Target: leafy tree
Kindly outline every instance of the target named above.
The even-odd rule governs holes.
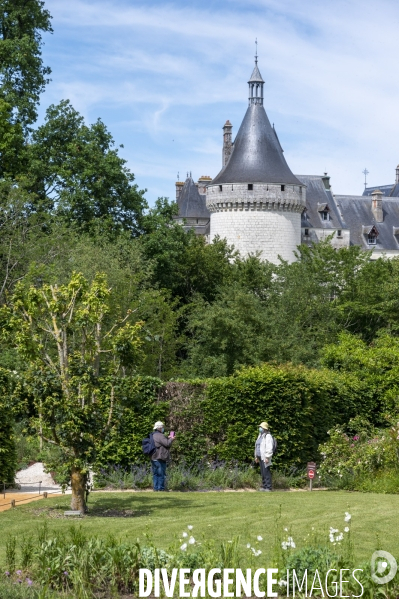
[[[17,284],[9,307],[2,309],[3,327],[9,334],[19,354],[26,364],[23,381],[26,388],[33,397],[38,416],[37,429],[44,440],[58,446],[62,451],[64,466],[70,477],[72,488],[72,509],[86,511],[85,486],[88,469],[95,459],[96,448],[110,433],[118,414],[118,384],[130,372],[134,371],[142,357],[140,335],[141,323],[130,324],[131,313],[116,321],[109,327],[105,327],[105,318],[113,298],[104,276],[98,275],[90,285],[81,274],[74,274],[67,285],[43,284],[39,286]]]
[[[191,335],[188,345],[189,360],[185,367],[188,376],[198,375],[208,377],[231,375],[239,366],[256,364],[267,359],[264,340],[266,336],[267,322],[262,303],[254,294],[245,290],[236,283],[227,287],[220,289],[218,297],[211,305],[200,298],[199,299],[189,318],[188,325]]]
[[[27,175],[31,183],[31,189],[42,201],[50,199],[57,215],[84,231],[90,231],[100,223],[104,233],[109,235],[125,229],[136,235],[141,231],[140,222],[145,206],[144,191],[140,191],[134,182],[134,176],[125,165],[126,161],[118,155],[118,150],[114,148],[114,140],[101,119],[88,127],[81,116],[66,99],[57,106],[53,105],[48,108],[44,124],[32,133],[32,142],[29,148],[29,170]]]
[[[33,123],[37,116],[36,108],[40,96],[49,80],[50,68],[43,65],[41,53],[42,41],[42,33],[52,32],[50,14],[44,7],[44,2],[39,0],[0,0],[0,97],[14,108],[14,120],[26,126]]]
[[[26,155],[24,144],[24,137],[22,127],[20,123],[14,123],[12,116],[12,107],[0,97],[0,178],[4,179],[8,177],[14,178],[16,174],[20,173],[25,165],[24,155]]]
[[[152,283],[158,287],[170,290],[174,298],[179,298],[182,304],[189,304],[192,300],[194,294],[198,293],[210,302],[215,298],[218,288],[226,279],[232,271],[232,261],[236,254],[227,244],[225,240],[214,239],[209,245],[203,236],[196,236],[193,230],[185,231],[181,225],[170,220],[175,210],[175,205],[169,205],[164,198],[160,198],[155,209],[143,220],[146,233],[139,239],[144,257],[152,263]]]

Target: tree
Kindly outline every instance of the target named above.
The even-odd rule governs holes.
[[[15,175],[21,172],[26,164],[25,158],[26,154],[24,144],[24,139],[23,130],[21,124],[13,122],[12,113],[12,107],[0,97],[0,178],[4,178],[8,177],[15,178]]]
[[[14,108],[14,120],[21,123],[25,126],[32,124],[37,118],[36,108],[40,96],[49,80],[50,68],[43,65],[41,53],[42,41],[42,32],[52,32],[50,14],[44,7],[44,2],[40,0],[0,0],[0,96]]]
[[[82,275],[74,273],[67,285],[42,284],[37,286],[18,284],[9,306],[2,309],[3,329],[7,331],[19,354],[26,364],[26,370],[23,374],[23,385],[33,397],[38,417],[37,428],[45,441],[56,445],[61,449],[65,467],[70,477],[72,489],[72,509],[86,512],[85,487],[89,465],[94,463],[97,445],[106,440],[117,418],[118,408],[118,384],[127,374],[134,371],[142,357],[140,333],[142,322],[130,323],[131,312],[107,327],[107,315],[110,309],[111,293],[104,276],[98,275],[90,285]]]
[[[50,106],[46,112],[45,122],[33,132],[28,156],[29,164],[27,176],[31,183],[30,189],[43,201],[50,200],[57,215],[62,217],[67,223],[79,228],[83,231],[90,231],[100,224],[107,235],[126,229],[134,235],[141,233],[140,223],[146,203],[144,195],[133,182],[134,176],[125,165],[126,161],[118,155],[118,150],[114,148],[114,140],[101,119],[87,127],[82,116],[66,100],[57,105]]]

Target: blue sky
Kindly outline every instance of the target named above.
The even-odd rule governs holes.
[[[171,2],[156,0],[47,0],[46,6],[53,16],[54,35],[45,35],[44,60],[52,69],[52,81],[42,98],[41,115],[49,104],[68,98],[90,124],[100,117],[109,128],[135,176],[140,188],[147,188],[147,198],[151,205],[158,196],[174,197],[177,172],[183,181],[188,170],[196,178],[203,175],[216,176],[221,167],[222,126],[228,118],[237,132],[247,106],[247,81],[253,68],[254,40],[258,39],[259,67],[265,82],[265,108],[277,131],[289,165],[296,174],[319,174],[328,171],[334,193],[362,194],[363,170],[367,166],[369,185],[381,185],[393,182],[399,158],[399,83],[398,68],[399,46],[399,3],[394,0],[331,0],[327,2],[312,0],[190,0]]]

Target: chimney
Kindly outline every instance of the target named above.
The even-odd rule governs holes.
[[[382,207],[383,201],[383,193],[378,189],[374,191],[373,191],[371,195],[372,197],[372,212],[376,222],[383,222],[383,205]]]
[[[395,183],[398,184],[399,184],[399,164],[396,168],[396,179]]]
[[[175,183],[176,189],[176,200],[178,204],[179,202],[179,201],[182,189],[184,185],[184,182],[180,181],[178,181]]]
[[[228,163],[232,150],[232,125],[228,119],[223,128],[223,149],[222,162],[223,168]]]

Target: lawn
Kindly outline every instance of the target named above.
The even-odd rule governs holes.
[[[269,547],[273,544],[276,521],[281,509],[281,526],[288,528],[298,547],[302,545],[307,534],[315,528],[327,539],[330,525],[343,531],[345,510],[352,514],[352,533],[355,544],[356,561],[368,560],[375,549],[380,548],[399,556],[399,540],[397,532],[399,521],[399,495],[364,494],[341,491],[316,491],[312,492],[277,492],[269,494],[256,492],[202,492],[156,494],[148,492],[94,493],[89,497],[90,514],[79,521],[86,533],[104,537],[111,534],[121,539],[134,540],[138,537],[145,544],[144,534],[148,533],[158,547],[166,549],[181,536],[182,531],[190,524],[194,527],[192,532],[198,541],[204,538],[225,541],[239,535],[241,544],[254,543],[258,534],[263,537],[262,545],[263,557],[267,556]],[[0,563],[4,563],[5,541],[8,533],[22,537],[36,532],[39,525],[46,521],[51,531],[68,530],[72,520],[63,517],[63,511],[69,508],[69,496],[39,501],[4,512],[0,514],[0,528],[3,533],[0,544]]]

